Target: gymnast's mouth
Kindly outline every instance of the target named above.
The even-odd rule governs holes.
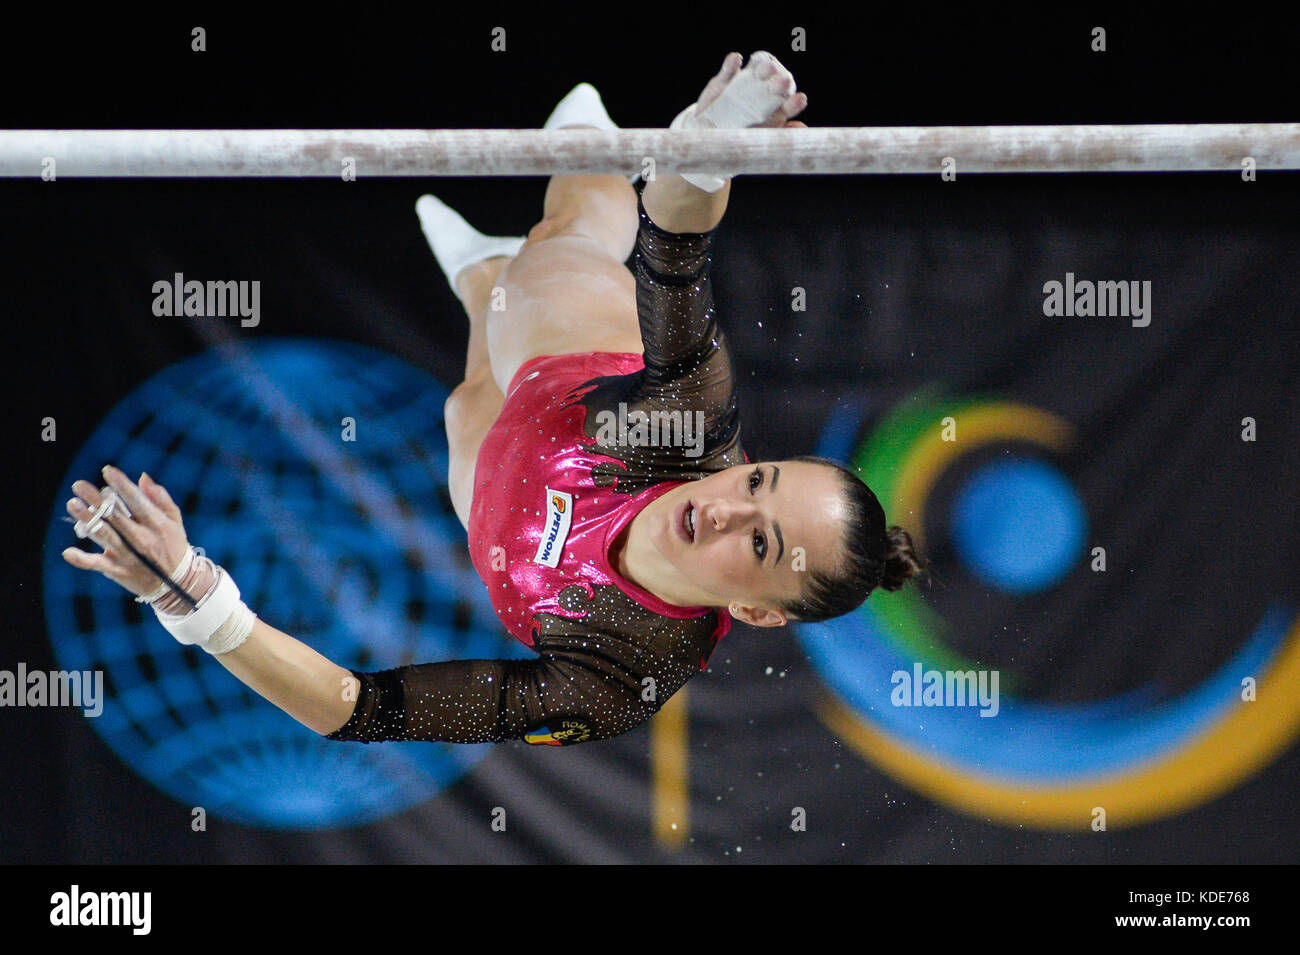
[[[694,544],[696,524],[696,511],[692,501],[687,501],[678,510],[675,523],[679,534],[685,543]]]

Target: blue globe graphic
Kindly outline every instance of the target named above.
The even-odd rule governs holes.
[[[466,551],[465,536],[446,494],[447,448],[442,419],[447,390],[425,373],[386,353],[353,344],[304,339],[267,339],[215,348],[168,368],[139,387],[110,412],[75,458],[51,512],[44,558],[44,598],[48,630],[60,669],[104,671],[104,712],[89,722],[113,751],[142,777],[184,804],[240,823],[269,828],[318,829],[367,823],[428,800],[486,756],[491,747],[422,742],[367,744],[325,740],[249,690],[206,653],[179,645],[130,594],[104,577],[67,566],[59,552],[77,541],[64,517],[69,484],[79,477],[98,483],[101,465],[112,462],[136,478],[144,470],[166,486],[182,510],[189,540],[231,573],[249,607],[267,623],[296,637],[342,666],[363,671],[445,659],[519,657],[528,652],[504,635]]]

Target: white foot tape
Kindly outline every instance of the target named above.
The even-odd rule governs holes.
[[[603,130],[613,131],[619,128],[610,118],[595,87],[588,83],[579,83],[557,105],[544,125],[543,129],[557,129],[566,126],[593,126]]]
[[[497,256],[515,256],[525,242],[525,236],[491,236],[480,233],[455,211],[433,195],[426,194],[417,200],[416,209],[423,232],[430,247],[454,292],[459,296],[455,284],[456,275],[465,268],[481,260]]]
[[[579,83],[557,105],[544,125],[543,129],[557,129],[567,126],[593,126],[606,131],[614,131],[620,128],[611,120],[595,87],[588,83]],[[634,183],[641,177],[639,172],[629,177],[629,181]]]

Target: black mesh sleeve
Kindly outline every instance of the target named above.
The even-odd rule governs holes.
[[[328,739],[368,742],[414,740],[474,743],[525,739],[532,744],[563,745],[607,738],[632,730],[651,716],[698,671],[702,657],[713,647],[713,637],[694,622],[664,621],[659,625],[620,636],[594,630],[546,635],[538,658],[523,660],[476,660],[427,663],[374,672],[353,672],[361,685],[351,718]],[[645,610],[646,617],[663,620]]]
[[[717,321],[710,270],[715,229],[704,233],[674,233],[663,230],[648,217],[638,192],[639,232],[632,266],[636,282],[636,302],[643,346],[645,366],[627,400],[645,410],[701,412],[713,446],[738,443],[739,423],[733,359],[724,334]]]
[[[545,657],[534,660],[482,660],[427,663],[370,673],[352,672],[360,681],[360,691],[350,720],[326,738],[333,740],[369,742],[413,740],[477,743],[527,738],[529,742],[560,745],[597,740],[623,733],[649,718],[659,706],[642,700],[641,686],[634,679],[603,672],[565,658]]]

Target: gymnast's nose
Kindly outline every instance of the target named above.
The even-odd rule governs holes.
[[[755,512],[755,506],[749,502],[734,502],[720,497],[708,502],[703,509],[703,515],[707,526],[717,533],[725,533],[738,527],[745,528]]]

